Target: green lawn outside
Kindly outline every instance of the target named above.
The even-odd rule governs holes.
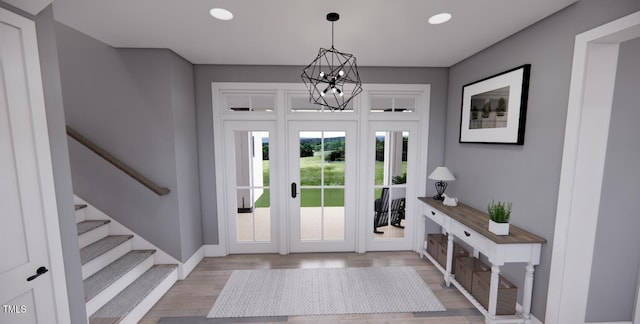
[[[321,207],[321,188],[303,188],[301,191],[301,207]],[[335,207],[344,206],[344,189],[332,188],[325,189],[324,206],[327,207]],[[256,202],[255,207],[258,208],[264,208],[269,207],[270,195],[269,189],[265,189],[262,195]]]
[[[300,180],[302,186],[321,186],[321,170],[324,165],[325,185],[344,185],[344,181],[345,167],[344,162],[326,162],[322,163],[322,157],[318,151],[311,157],[306,157],[300,158]],[[317,207],[321,206],[321,189],[310,188],[302,189],[301,203],[302,207]],[[344,206],[344,189],[329,188],[331,189],[325,189],[325,202],[324,206]],[[380,161],[376,161],[375,166],[375,185],[383,185],[384,172],[383,168],[384,162]],[[256,207],[269,207],[270,192],[267,188],[263,194],[256,202]],[[269,186],[269,161],[263,161],[263,177],[265,186]],[[406,172],[407,161],[403,161],[402,166],[403,172]],[[381,188],[375,191],[376,198],[380,196]],[[325,152],[326,155],[331,152]]]

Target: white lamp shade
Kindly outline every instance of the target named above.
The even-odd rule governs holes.
[[[443,181],[451,181],[455,180],[455,178],[452,174],[447,167],[438,167],[427,177],[432,180]]]

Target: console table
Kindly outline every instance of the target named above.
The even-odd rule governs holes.
[[[534,276],[534,266],[539,264],[540,258],[541,244],[546,243],[545,239],[530,233],[512,224],[510,226],[509,235],[499,236],[488,231],[489,218],[487,214],[461,203],[454,207],[443,205],[441,201],[428,197],[418,197],[422,203],[422,213],[425,218],[428,233],[437,233],[432,227],[428,227],[434,223],[440,226],[441,230],[437,232],[448,234],[448,248],[446,268],[441,267],[433,257],[426,252],[426,245],[421,255],[425,256],[443,273],[446,286],[454,285],[486,318],[486,323],[531,323],[530,311]],[[452,274],[453,248],[454,240],[465,243],[473,249],[473,254],[476,258],[481,254],[485,255],[491,264],[491,277],[488,309],[484,308],[468,291],[457,282]],[[516,315],[506,316],[496,316],[496,309],[500,266],[511,262],[516,263],[526,263],[523,293],[522,311]]]

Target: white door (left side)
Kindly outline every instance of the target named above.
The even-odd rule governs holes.
[[[0,226],[0,323],[65,323],[70,321],[60,239],[51,160],[36,39],[35,25],[32,21],[0,8],[0,202],[2,219]]]
[[[277,186],[270,183],[277,183],[277,172],[274,166],[278,164],[273,162],[277,159],[276,130],[275,123],[268,121],[259,122],[249,121],[226,121],[224,125],[225,143],[225,169],[227,173],[225,177],[227,204],[229,208],[227,214],[228,220],[229,252],[233,254],[240,253],[277,253],[279,218],[279,207],[271,201],[277,201],[278,193]]]

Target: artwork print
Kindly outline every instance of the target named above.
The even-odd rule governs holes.
[[[460,143],[516,144],[521,146],[524,142],[524,136],[530,69],[530,65],[525,65],[463,86],[462,107],[460,125]]]

